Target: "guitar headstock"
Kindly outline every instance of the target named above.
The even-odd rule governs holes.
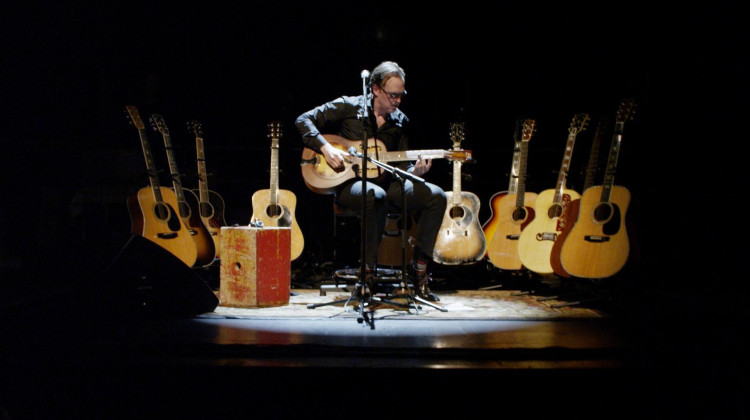
[[[527,119],[523,121],[522,132],[522,141],[525,142],[529,142],[532,136],[535,129],[535,120],[531,119]]]
[[[162,135],[169,135],[169,131],[165,122],[162,116],[158,114],[153,114],[151,117],[151,121],[153,125],[155,130],[159,131]]]
[[[188,127],[189,131],[193,133],[195,137],[202,137],[203,135],[201,123],[195,120],[193,120],[188,123]]]
[[[635,113],[635,101],[633,98],[629,98],[622,101],[619,107],[616,118],[616,123],[623,123],[628,120],[633,118],[633,114]]]
[[[281,136],[281,123],[278,121],[274,121],[268,124],[269,131],[268,135],[272,141],[272,147],[278,148],[279,140]]]
[[[139,112],[136,106],[127,105],[125,110],[129,113],[130,121],[137,129],[141,130],[145,128],[144,124],[141,119]]]
[[[586,129],[590,116],[585,113],[578,113],[580,114],[575,114],[569,128],[569,132],[571,135],[575,135]]]
[[[453,150],[461,150],[461,144],[464,139],[464,123],[450,123],[450,136],[453,143]]]

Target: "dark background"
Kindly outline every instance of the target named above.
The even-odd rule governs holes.
[[[478,2],[438,2],[421,7],[349,2],[261,2],[229,6],[142,4],[112,1],[85,7],[56,4],[5,6],[0,55],[0,140],[2,193],[0,259],[5,279],[62,284],[87,282],[103,269],[129,236],[130,222],[124,198],[148,183],[137,130],[128,123],[124,105],[137,105],[145,121],[152,112],[163,115],[169,126],[186,187],[196,188],[194,139],[185,127],[188,120],[198,119],[203,125],[210,188],[224,196],[228,223],[248,223],[253,191],[268,187],[269,142],[266,125],[275,119],[283,122],[280,187],[294,192],[298,199],[296,215],[306,239],[305,259],[326,260],[330,251],[330,197],[310,193],[299,176],[300,136],[292,124],[298,114],[337,96],[361,93],[360,71],[394,59],[406,69],[408,97],[401,104],[415,131],[412,148],[450,148],[449,123],[466,123],[465,149],[472,149],[476,162],[464,166],[463,190],[473,192],[481,199],[480,220],[488,220],[490,196],[507,188],[516,118],[534,117],[538,128],[529,146],[527,191],[538,192],[555,186],[572,115],[589,112],[593,123],[577,138],[568,187],[580,190],[595,124],[600,116],[614,118],[621,99],[634,97],[638,104],[634,120],[626,123],[615,181],[631,190],[632,282],[640,287],[695,294],[742,289],[742,227],[743,163],[741,157],[745,129],[737,103],[744,98],[747,34],[741,30],[740,14],[718,2],[673,8],[654,4],[542,5],[528,3],[484,5]],[[159,132],[148,131],[164,186],[168,169]],[[427,178],[451,190],[450,164],[438,160]],[[602,147],[608,151],[611,134],[604,137]]]

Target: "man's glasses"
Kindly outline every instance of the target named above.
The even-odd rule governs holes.
[[[381,87],[381,89],[380,89],[389,99],[394,100],[403,98],[407,93],[405,89],[403,92],[396,93],[396,92],[391,93],[386,91]]]

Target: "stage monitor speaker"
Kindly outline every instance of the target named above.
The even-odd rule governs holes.
[[[135,315],[141,317],[159,317],[182,318],[213,311],[218,305],[219,299],[202,277],[201,277],[170,252],[145,238],[133,234],[125,245],[118,253],[110,267],[106,270],[105,277],[106,291],[105,304],[110,304],[124,315]]]

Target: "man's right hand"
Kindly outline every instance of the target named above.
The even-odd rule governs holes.
[[[325,159],[328,164],[334,171],[339,172],[343,171],[345,168],[344,162],[346,161],[349,162],[348,158],[350,157],[349,153],[335,147],[329,143],[327,143],[321,147],[321,152]]]

